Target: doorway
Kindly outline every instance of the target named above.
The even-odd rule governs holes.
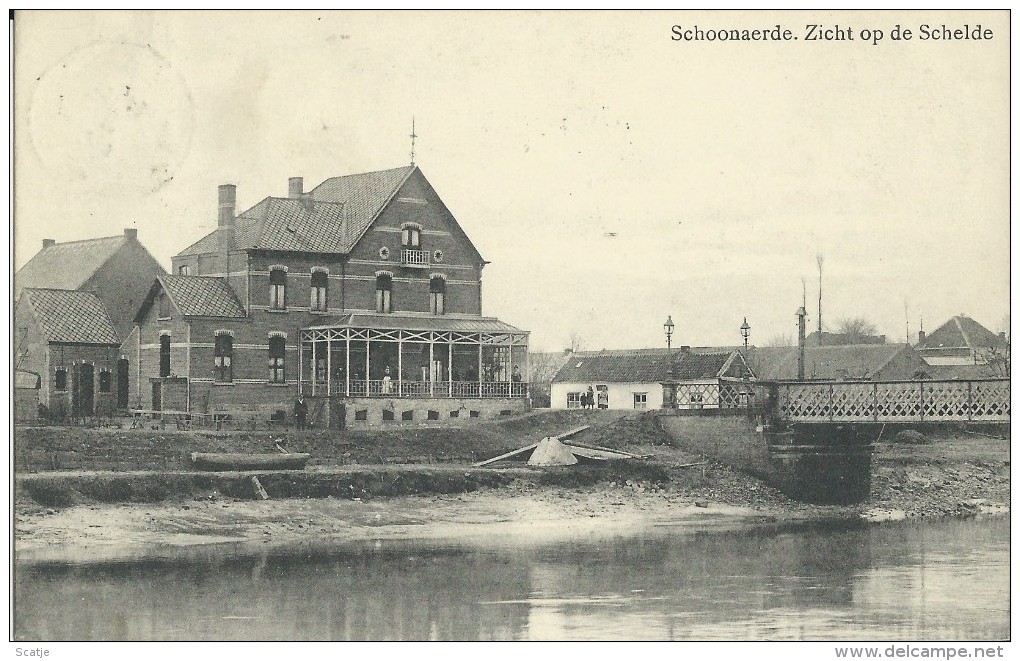
[[[72,397],[72,411],[74,416],[91,416],[94,412],[94,365],[83,363],[76,366],[75,370]]]

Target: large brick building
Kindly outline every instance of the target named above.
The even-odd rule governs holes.
[[[346,421],[418,420],[487,416],[527,407],[527,391],[519,375],[526,373],[527,333],[494,318],[482,317],[482,272],[485,261],[419,169],[413,166],[331,178],[306,192],[301,178],[290,178],[287,197],[268,197],[244,212],[236,214],[234,185],[218,187],[218,228],[173,258],[173,274],[157,277],[135,318],[136,326],[124,349],[135,356],[132,390],[137,406],[208,413],[244,407],[286,411],[299,391],[312,399],[311,411],[323,412],[323,419],[339,425],[341,414]]]

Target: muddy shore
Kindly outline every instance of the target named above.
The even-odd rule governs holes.
[[[793,501],[761,481],[719,463],[673,448],[656,436],[646,419],[607,417],[595,440],[655,457],[649,461],[545,471],[525,468],[472,469],[469,464],[317,465],[305,471],[258,475],[272,499],[258,500],[246,473],[217,479],[179,471],[65,471],[19,472],[16,476],[14,524],[16,558],[20,561],[85,561],[143,557],[192,549],[253,549],[319,546],[398,539],[500,540],[519,543],[678,528],[733,527],[775,522],[832,519],[879,521],[921,517],[1007,515],[1010,478],[1009,440],[970,434],[950,434],[924,444],[880,443],[874,456],[870,499],[853,506],[816,506]],[[524,440],[523,434],[503,446]],[[287,440],[298,447],[301,438]]]

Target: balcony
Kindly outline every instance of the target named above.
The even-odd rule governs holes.
[[[428,251],[413,249],[401,249],[401,265],[406,267],[415,268],[430,268],[430,255]]]

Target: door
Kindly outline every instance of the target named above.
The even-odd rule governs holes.
[[[152,410],[157,411],[161,411],[161,382],[157,380],[151,381],[152,391]]]
[[[74,415],[79,416],[90,416],[94,414],[94,366],[90,364],[81,364],[76,367],[75,374],[72,407]]]
[[[118,360],[117,367],[117,408],[124,409],[128,408],[129,394],[129,361],[124,358]]]

